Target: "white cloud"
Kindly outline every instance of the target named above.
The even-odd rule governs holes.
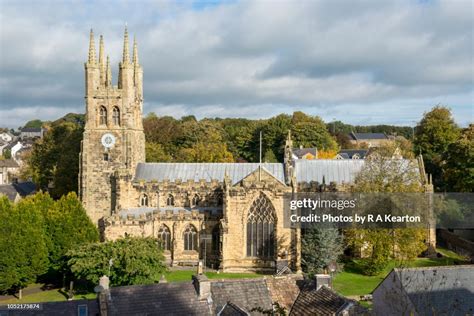
[[[355,123],[359,122],[407,124],[438,102],[452,106],[456,118],[463,124],[473,120],[472,114],[474,83],[472,2],[468,0],[448,1],[367,1],[352,3],[340,1],[239,1],[196,10],[191,2],[119,2],[111,6],[109,1],[91,3],[75,2],[62,4],[55,1],[38,3],[0,2],[0,127],[27,120],[23,113],[3,115],[8,110],[42,104],[55,111],[37,113],[45,118],[54,119],[70,111],[83,112],[83,63],[87,57],[88,29],[93,26],[97,35],[103,32],[107,51],[111,54],[115,75],[121,52],[123,24],[128,22],[130,32],[135,33],[139,42],[140,60],[144,68],[146,110],[178,117],[182,115],[233,117],[237,116],[264,117],[295,109]],[[387,105],[394,109],[388,112]]]

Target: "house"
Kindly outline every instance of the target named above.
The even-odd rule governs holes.
[[[369,150],[367,149],[343,149],[338,152],[338,153],[335,158],[336,159],[365,159],[365,158],[369,152]]]
[[[15,160],[11,159],[7,159],[3,160],[0,160],[0,185],[5,184],[9,184],[13,182],[18,174],[19,170],[19,166],[17,162]]]
[[[301,275],[269,276],[259,278],[247,279],[210,280],[203,274],[193,276],[193,282],[161,283],[149,285],[121,286],[109,288],[107,276],[100,279],[98,300],[90,300],[50,303],[46,303],[42,311],[9,311],[11,316],[20,315],[66,315],[66,311],[71,315],[79,315],[78,310],[79,306],[87,307],[88,313],[82,315],[97,315],[99,310],[100,315],[128,316],[143,315],[261,315],[266,311],[272,310],[275,301],[290,315],[368,315],[366,309],[362,307],[356,302],[343,297],[337,294],[325,285],[317,286],[317,280],[304,280]]]
[[[298,148],[293,148],[292,151],[292,156],[294,160],[302,159],[305,160],[310,160],[317,159],[317,157],[318,153],[317,148],[304,148],[301,146]]]
[[[353,144],[356,145],[365,145],[369,147],[379,147],[388,142],[393,141],[384,133],[360,133],[352,132],[348,134],[349,141]]]
[[[22,139],[26,139],[31,138],[29,139],[38,138],[43,138],[45,130],[44,128],[22,128],[20,132],[20,138]]]
[[[17,202],[22,198],[28,195],[30,195],[36,192],[36,186],[31,182],[23,182],[23,183],[1,184],[0,187],[0,198],[1,196],[5,196],[12,202]]]
[[[5,131],[0,133],[0,140],[5,141],[3,142],[8,143],[12,141],[14,137],[12,134],[7,131]]]
[[[373,292],[373,310],[375,315],[393,316],[398,315],[457,315],[461,316],[474,314],[474,265],[460,265],[456,266],[393,269]]]

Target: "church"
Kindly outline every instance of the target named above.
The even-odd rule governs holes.
[[[104,40],[100,36],[98,56],[96,54],[94,34],[91,30],[88,57],[85,67],[85,88],[86,120],[80,156],[79,195],[89,217],[99,227],[102,240],[112,240],[126,236],[152,236],[160,240],[168,265],[196,265],[201,259],[206,266],[229,272],[258,271],[277,271],[278,267],[286,266],[295,272],[301,271],[301,230],[284,226],[284,196],[298,192],[347,191],[364,164],[362,159],[307,160],[295,158],[290,134],[286,140],[284,163],[145,163],[145,136],[142,123],[143,101],[143,71],[139,61],[137,43],[133,43],[132,55],[130,57],[129,36],[125,28],[122,58],[119,67],[117,84],[113,85],[109,57],[105,57]],[[426,187],[430,187],[421,160],[412,161],[420,176],[420,182]]]

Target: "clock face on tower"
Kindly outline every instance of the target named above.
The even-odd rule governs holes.
[[[114,145],[116,140],[114,135],[110,133],[106,133],[102,136],[101,141],[102,145],[106,148],[112,148]]]

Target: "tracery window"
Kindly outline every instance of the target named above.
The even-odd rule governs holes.
[[[103,106],[101,106],[99,112],[99,124],[102,125],[107,125],[107,109]]]
[[[167,198],[167,206],[174,206],[175,202],[174,200],[174,196],[171,194],[169,194]]]
[[[197,249],[198,244],[197,237],[197,232],[196,228],[192,225],[188,225],[184,231],[183,235],[184,243],[184,250],[192,250],[196,251]]]
[[[162,248],[162,249],[167,251],[171,250],[171,234],[169,228],[164,224],[160,226],[157,236]]]
[[[118,107],[114,107],[113,110],[112,116],[114,125],[119,126],[120,126],[120,111]]]
[[[252,203],[247,219],[247,257],[257,257],[270,258],[274,257],[275,248],[274,233],[276,220],[274,207],[273,206],[267,197],[262,194]]]
[[[148,196],[146,194],[142,194],[140,198],[140,206],[148,206],[149,202]]]

